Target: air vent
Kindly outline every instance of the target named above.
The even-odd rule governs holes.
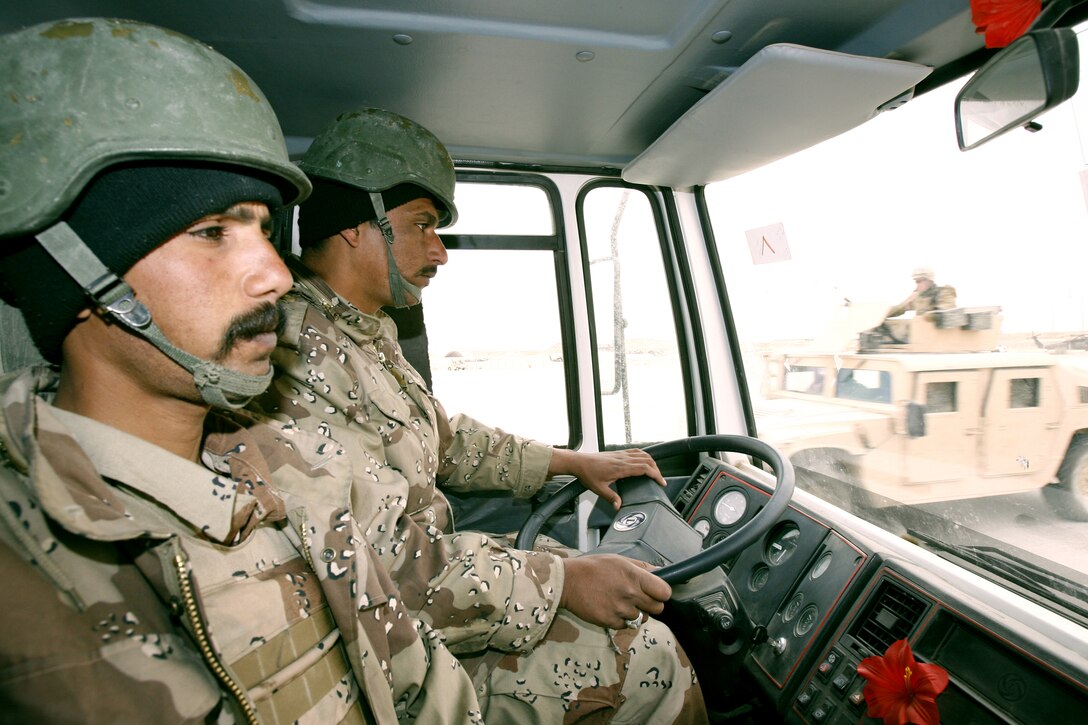
[[[857,641],[867,647],[875,654],[882,654],[895,641],[908,637],[920,621],[927,608],[927,603],[891,581],[885,581],[880,587],[860,619],[854,626],[851,633]]]
[[[687,510],[700,494],[704,487],[708,477],[712,469],[708,464],[702,463],[677,497],[675,506],[685,517],[689,512]]]

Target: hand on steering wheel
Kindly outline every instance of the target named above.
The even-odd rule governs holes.
[[[682,454],[706,452],[732,451],[757,457],[770,465],[775,475],[775,490],[765,506],[746,523],[721,542],[694,552],[686,551],[675,558],[655,554],[668,564],[654,573],[670,585],[685,582],[718,566],[732,558],[766,532],[787,509],[794,489],[794,473],[792,464],[770,445],[751,437],[728,435],[709,435],[693,437],[647,447],[645,451],[657,460]],[[701,547],[701,538],[678,515],[661,487],[645,477],[621,480],[617,486],[625,504],[618,510],[609,534],[613,528],[629,539],[645,536],[653,530],[655,542],[675,540],[683,542],[696,541]],[[530,516],[516,538],[515,547],[530,550],[544,522],[561,507],[582,493],[584,489],[576,480],[557,491]]]
[[[672,593],[671,587],[651,572],[654,568],[650,564],[614,554],[588,554],[562,559],[566,577],[559,606],[588,622],[613,629],[629,627],[636,619],[640,625],[647,615],[659,615]]]

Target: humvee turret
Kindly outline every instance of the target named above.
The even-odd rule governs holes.
[[[854,352],[812,350],[770,354],[766,359],[763,402],[756,407],[760,435],[790,456],[803,482],[841,482],[853,508],[926,503],[1021,492],[1040,488],[1061,517],[1088,521],[1088,355],[1076,351],[1060,354],[1036,347],[1030,339],[1021,351],[1002,344],[1000,307],[946,309],[907,319],[891,320],[859,333]]]

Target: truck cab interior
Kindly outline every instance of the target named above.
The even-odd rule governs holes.
[[[766,442],[773,420],[761,390],[765,357],[804,349],[847,350],[876,319],[911,292],[910,268],[929,264],[957,288],[960,305],[1002,309],[1004,326],[997,350],[1013,354],[1018,344],[1073,359],[1088,352],[1060,344],[1088,331],[1083,271],[1088,263],[1088,165],[1077,119],[1078,40],[1088,3],[1074,0],[994,3],[975,0],[600,0],[425,2],[414,0],[37,0],[0,9],[0,33],[62,17],[107,16],[151,22],[202,40],[236,62],[260,87],[280,119],[293,158],[338,114],[364,105],[390,109],[424,125],[446,144],[457,165],[459,221],[441,235],[451,255],[418,306],[398,319],[405,348],[447,408],[553,445],[590,450],[647,447],[670,482],[664,491],[637,479],[619,483],[625,506],[617,514],[559,480],[531,501],[513,501],[497,495],[457,499],[458,527],[518,532],[525,547],[542,532],[580,549],[618,552],[659,565],[675,594],[664,616],[694,662],[714,723],[870,723],[858,664],[905,638],[919,661],[943,666],[951,681],[936,701],[944,723],[1063,723],[1088,718],[1088,523],[1076,520],[1088,494],[1088,476],[1068,453],[1088,450],[1079,432],[1050,446],[1043,459],[1017,454],[1018,424],[1049,432],[1068,428],[1018,409],[997,451],[1012,472],[1050,466],[1059,472],[1039,488],[1012,496],[959,495],[955,474],[933,474],[910,505],[859,495],[863,454],[819,473],[794,464]],[[902,471],[943,470],[908,454],[988,456],[977,432],[962,431],[927,446],[903,446]],[[910,439],[907,415],[928,417],[928,431],[941,431],[919,388],[889,401],[886,426],[862,435]],[[32,359],[34,350],[16,345],[17,314],[2,310],[4,371]],[[1062,410],[1088,405],[1088,387],[1039,391],[1060,397]],[[962,388],[949,405],[987,398]]]

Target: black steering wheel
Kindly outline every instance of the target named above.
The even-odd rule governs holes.
[[[595,551],[619,553],[660,566],[654,573],[671,585],[686,582],[719,566],[735,556],[765,533],[786,510],[794,491],[794,471],[791,463],[773,447],[757,439],[734,435],[703,435],[653,445],[644,449],[657,461],[677,455],[710,452],[734,452],[753,456],[769,464],[775,476],[775,490],[765,505],[746,523],[721,541],[703,550],[701,536],[679,515],[659,484],[646,476],[624,479],[615,484],[623,502],[601,544]],[[576,479],[560,488],[529,516],[515,540],[515,548],[530,551],[546,519],[586,490]]]

